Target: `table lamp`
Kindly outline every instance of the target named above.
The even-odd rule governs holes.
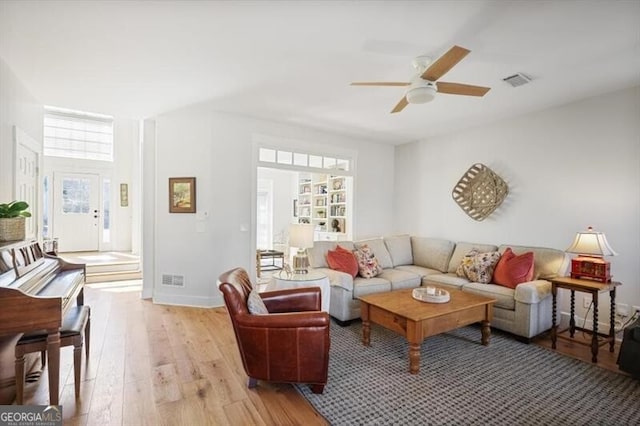
[[[614,256],[618,254],[611,248],[603,232],[595,232],[591,226],[586,232],[578,232],[573,243],[565,252],[579,254],[576,258],[572,259],[571,266],[571,278],[580,278],[593,280],[606,283],[611,281],[610,268],[610,263],[604,260],[602,256]]]
[[[310,224],[291,224],[289,228],[289,246],[298,248],[297,254],[293,257],[293,265],[294,273],[305,274],[308,272],[309,265],[309,261],[306,248],[313,247],[314,233],[314,227]]]

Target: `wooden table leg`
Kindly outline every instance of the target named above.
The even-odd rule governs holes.
[[[557,333],[557,323],[556,319],[557,311],[557,286],[554,284],[552,284],[552,324],[551,333],[552,349],[556,349]]]
[[[591,342],[592,362],[597,363],[597,356],[599,347],[598,344],[598,292],[592,293],[593,313],[593,333]]]
[[[489,345],[491,331],[490,326],[490,322],[487,320],[483,320],[481,323],[481,336],[482,334],[481,341],[482,345],[486,346]]]
[[[420,343],[410,342],[409,345],[409,368],[410,374],[418,374],[420,369]]]
[[[60,358],[60,334],[58,329],[55,330],[50,330],[47,339],[47,349],[48,371],[49,388],[50,400],[49,405],[59,405],[59,380]]]
[[[609,350],[612,354],[614,352],[615,338],[615,309],[616,289],[615,285],[610,292],[610,325],[609,336],[610,340],[609,345]]]
[[[569,325],[570,337],[573,338],[575,333],[575,292],[574,290],[570,290],[571,295],[570,300],[570,321]]]
[[[406,335],[409,345],[409,370],[410,374],[418,374],[420,370],[420,359],[421,355],[420,352],[422,340],[422,323],[409,320],[407,320],[406,327]]]
[[[362,330],[362,342],[364,346],[370,346],[370,331],[369,310],[369,306],[366,302],[361,302],[361,308]]]

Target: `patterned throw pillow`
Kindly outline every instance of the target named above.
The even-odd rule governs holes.
[[[369,247],[365,243],[358,249],[353,252],[357,260],[358,264],[358,270],[360,275],[364,278],[371,278],[376,276],[383,272],[383,270],[374,254]]]
[[[250,313],[256,315],[265,315],[269,313],[264,303],[257,290],[253,289],[249,294],[247,301],[247,306]]]
[[[474,249],[465,255],[457,269],[456,274],[473,282],[484,283],[490,283],[492,278],[494,269],[500,258],[500,252],[492,252],[480,253]]]

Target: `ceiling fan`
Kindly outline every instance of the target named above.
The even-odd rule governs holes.
[[[353,86],[409,86],[403,97],[393,109],[390,113],[396,113],[402,111],[409,103],[418,104],[429,102],[435,97],[436,92],[457,95],[475,96],[480,97],[484,96],[490,89],[489,87],[476,86],[459,83],[437,81],[467,55],[471,51],[459,46],[453,46],[451,49],[429,66],[430,58],[425,56],[420,56],[413,60],[413,64],[419,73],[409,82],[354,82],[350,84]]]

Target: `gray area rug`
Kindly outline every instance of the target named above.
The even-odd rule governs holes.
[[[376,325],[372,325],[370,348],[361,345],[361,322],[343,328],[332,322],[329,380],[322,395],[314,395],[306,385],[298,385],[296,389],[333,425],[640,425],[640,381],[556,353],[536,345],[520,343],[509,336],[492,330],[490,346],[480,345],[480,328],[473,326],[429,338],[422,343],[420,373],[412,376],[408,371],[408,345],[403,338]]]

